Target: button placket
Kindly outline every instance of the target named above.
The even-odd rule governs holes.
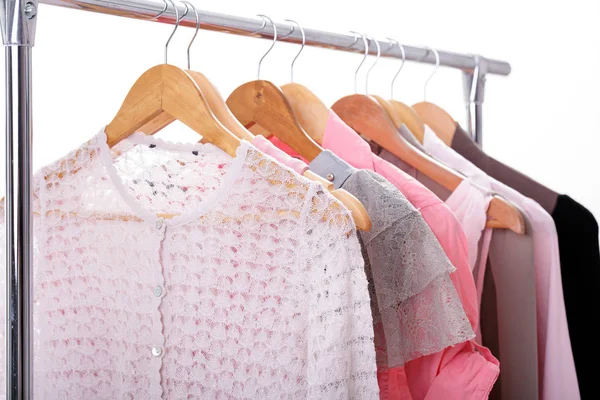
[[[165,284],[164,268],[162,263],[166,234],[168,230],[168,224],[163,218],[157,218],[149,228],[152,232],[153,242],[153,250],[149,262],[149,269],[151,272],[150,285],[147,290],[146,297],[152,304],[152,310],[153,330],[149,342],[147,343],[148,361],[152,366],[152,379],[151,386],[155,388],[153,392],[162,391],[161,385],[162,379],[161,373],[162,367],[162,360],[164,357],[166,349],[166,340],[164,336],[164,316],[161,308],[162,300],[166,293]]]

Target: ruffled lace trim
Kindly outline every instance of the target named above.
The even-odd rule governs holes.
[[[448,347],[473,339],[475,335],[466,316],[449,275],[445,274],[436,278],[420,293],[406,300],[393,309],[389,308],[382,310],[385,314],[380,317],[383,322],[391,322],[391,326],[375,328],[376,334],[375,343],[385,343],[385,349],[377,348],[377,359],[378,365],[391,367],[400,366],[411,360],[438,352]]]
[[[373,222],[373,230],[360,233],[370,286],[374,324],[379,329],[375,337],[379,367],[400,366],[414,358],[440,351],[449,346],[469,340],[474,335],[457,293],[448,275],[455,270],[433,233],[420,214],[397,189],[382,177],[371,171],[356,171],[343,187],[356,196],[365,206]]]

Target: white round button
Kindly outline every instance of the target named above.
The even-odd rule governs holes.
[[[161,356],[162,352],[162,349],[159,347],[153,347],[152,350],[152,355],[156,357],[157,357]]]
[[[162,294],[162,288],[159,284],[159,286],[156,286],[154,290],[154,293],[156,297],[160,297]]]
[[[326,179],[331,182],[333,181],[335,177],[333,173],[329,173],[328,175],[327,173]]]
[[[163,224],[163,219],[157,219],[155,225],[157,229],[158,229],[162,228]]]

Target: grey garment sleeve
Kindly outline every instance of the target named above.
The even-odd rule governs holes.
[[[357,171],[356,169],[346,162],[338,157],[332,152],[328,150],[323,150],[314,160],[310,162],[309,167],[310,170],[320,176],[332,182],[335,188],[339,189],[353,173]]]
[[[492,292],[484,290],[482,298],[482,312],[481,319],[483,344],[491,349],[497,348],[497,356],[500,362],[500,391],[502,399],[530,399],[535,400],[539,398],[538,381],[538,361],[535,269],[533,258],[533,242],[531,225],[525,216],[527,235],[519,235],[507,229],[494,229],[489,252],[489,267],[496,291]],[[497,332],[492,332],[493,327],[497,327]],[[491,342],[488,347],[487,339]],[[491,298],[495,293],[495,299]],[[493,306],[494,301],[496,312]]]
[[[375,298],[372,299],[375,332],[375,342],[379,367],[399,366],[413,359],[440,351],[445,348],[472,339],[474,335],[450,276],[454,268],[431,230],[419,212],[395,187],[384,178],[372,171],[358,170],[347,179],[342,187],[360,200],[367,210],[373,225],[371,231],[359,231],[368,275]]]
[[[415,136],[413,132],[404,124],[402,124],[398,130],[401,136],[409,142],[409,143],[420,151],[426,154],[429,154],[422,144],[421,144]]]

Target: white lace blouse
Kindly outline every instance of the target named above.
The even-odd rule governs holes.
[[[352,220],[347,210],[319,186],[283,167],[244,141],[233,159],[214,146],[173,144],[137,133],[129,139],[135,146],[113,160],[103,132],[65,157],[42,170],[34,178],[35,368],[35,399],[51,399],[378,399],[372,320],[364,264]]]

